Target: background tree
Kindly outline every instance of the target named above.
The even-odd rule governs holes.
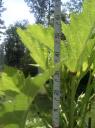
[[[4,70],[3,69],[4,61],[4,45],[2,44],[0,44],[0,71]]]
[[[3,8],[3,4],[2,0],[0,0],[0,41],[1,39],[1,35],[3,34],[2,29],[5,29],[4,22],[2,19],[2,12],[6,11],[5,10],[4,6]]]
[[[5,7],[4,9],[2,0],[0,0],[0,43],[3,41],[1,41],[1,37],[4,33],[3,34],[3,29],[5,29],[4,22],[2,19],[2,12],[5,11]],[[3,44],[0,44],[0,67],[0,71],[2,71],[4,60],[3,62],[4,58],[4,56],[3,52],[4,54],[3,48]]]
[[[29,55],[29,51],[25,48],[16,31],[18,27],[23,28],[21,29],[25,29],[27,24],[29,23],[25,20],[21,22],[18,22],[14,25],[9,26],[9,27],[6,31],[5,36],[6,34],[6,38],[4,39],[5,49],[4,47],[5,51],[5,64],[9,66],[15,67],[23,71],[25,75],[25,76],[30,75],[28,74],[35,75],[37,73],[37,69],[30,65],[32,62],[32,64],[34,63],[33,59],[31,59]]]
[[[62,8],[63,12],[67,13],[66,12],[72,13],[73,12],[78,12],[78,13],[82,10],[82,6],[83,0],[71,0],[67,2],[63,4],[62,3]]]
[[[34,16],[36,19],[36,23],[40,23],[46,25],[53,25],[54,21],[54,1],[52,0],[25,0],[25,1],[30,8],[30,12],[34,14]],[[79,12],[81,10],[82,6],[82,1],[84,0],[70,0],[69,2],[63,3],[62,4],[62,12],[61,10],[62,21],[65,21],[63,22],[68,23],[70,21],[69,18],[68,12],[71,13],[77,11],[75,12]]]
[[[26,3],[27,1],[27,3],[30,8],[30,12],[34,13],[34,17],[36,18],[36,23],[42,23],[40,24],[50,25],[52,21],[52,15],[54,14],[53,7],[54,7],[53,0],[25,0]]]

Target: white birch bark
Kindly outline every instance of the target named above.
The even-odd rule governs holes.
[[[60,62],[60,42],[61,38],[60,40],[61,30],[61,0],[54,0],[55,5],[54,20],[54,27],[55,31],[54,38],[54,64],[56,64]],[[59,110],[60,100],[60,70],[58,69],[55,73],[53,79],[53,128],[59,128],[60,126],[59,120],[60,114]]]

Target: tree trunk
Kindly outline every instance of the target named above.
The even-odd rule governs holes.
[[[51,9],[50,5],[51,7],[50,1],[51,0],[49,0],[48,7],[49,5],[48,17],[48,27],[50,24],[50,14],[51,16],[50,12],[51,10],[49,9]]]
[[[61,0],[54,0],[55,4],[54,2],[55,7],[54,18],[54,27],[55,31],[54,38],[54,64],[56,64],[60,62],[60,42],[61,38],[60,40],[61,35],[60,37],[61,33]],[[59,120],[60,114],[59,110],[60,102],[60,70],[58,69],[55,73],[53,79],[53,128],[59,128],[60,126],[60,118]]]
[[[0,44],[0,72],[2,72],[4,64],[4,50],[3,52],[4,48],[4,45],[2,44]]]

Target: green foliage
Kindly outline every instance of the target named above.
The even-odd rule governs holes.
[[[47,52],[50,51],[52,56],[53,52],[53,46],[54,48],[53,39],[53,29],[51,27],[47,29],[45,28],[41,25],[34,25],[32,26],[28,26],[28,28],[24,31],[19,28],[18,33],[19,33],[22,40],[25,46],[29,49],[31,57],[34,59],[37,64],[39,64],[39,65],[43,70],[47,69],[48,57],[49,53]],[[36,39],[35,37],[36,35]]]
[[[22,27],[20,28],[25,29],[25,25],[24,25],[21,23],[17,23],[13,26],[14,25],[9,26],[5,33],[6,36],[4,40],[5,46],[4,45],[5,53],[5,64],[10,65],[8,66],[20,67],[20,61],[22,57],[23,57],[25,53],[24,52],[25,49],[22,43],[21,42],[21,41],[17,33],[16,34],[17,27]]]
[[[0,83],[0,94],[2,94],[1,97],[2,100],[0,100],[0,126],[2,126],[2,128],[10,127],[14,128],[14,125],[17,128],[24,128],[25,123],[28,111],[33,100],[36,95],[37,95],[38,91],[43,85],[46,81],[48,78],[49,80],[50,73],[51,72],[47,71],[41,74],[36,76],[36,77],[31,78],[30,75],[26,80],[22,72],[17,70],[13,68],[5,67],[5,70],[2,74],[1,72]]]
[[[29,127],[38,127],[35,122],[39,121],[38,125],[47,128],[51,128],[51,105],[52,101],[48,91],[47,86],[48,85],[52,89],[52,85],[47,84],[45,86],[46,81],[51,78],[57,68],[60,68],[61,76],[61,93],[60,116],[60,127],[71,128],[85,128],[85,121],[87,117],[89,103],[91,100],[92,95],[92,91],[95,87],[94,72],[95,74],[95,61],[94,57],[95,53],[95,24],[94,26],[95,20],[95,0],[86,0],[83,5],[84,11],[79,14],[72,14],[71,19],[71,23],[67,25],[62,22],[62,29],[66,37],[66,41],[61,41],[61,61],[56,65],[53,64],[54,48],[54,43],[53,39],[54,35],[54,31],[52,27],[46,28],[40,25],[36,25],[28,26],[27,29],[23,30],[19,28],[18,33],[25,46],[29,49],[31,57],[32,57],[42,70],[40,74],[34,77],[29,76],[25,78],[22,72],[12,68],[6,67],[4,72],[1,73],[0,82],[0,92],[2,99],[0,105],[0,127],[6,128],[7,127],[16,128],[20,128]],[[87,83],[83,83],[82,87],[83,86],[87,86],[85,92],[81,92],[80,96],[76,96],[77,92],[80,82],[83,78],[89,71],[89,78]],[[45,97],[42,99],[38,94],[39,89],[44,85],[46,89]],[[30,112],[31,109],[31,114]],[[88,116],[89,118],[89,113]]]
[[[92,0],[91,1],[90,3],[89,0],[85,1],[84,4],[83,9],[84,9],[83,13],[77,14],[73,14],[71,17],[71,23],[68,25],[63,24],[62,27],[64,31],[64,33],[68,42],[67,42],[70,47],[69,49],[70,50],[66,49],[65,50],[68,56],[68,51],[69,53],[69,57],[70,55],[69,60],[67,56],[67,61],[66,63],[71,71],[77,71],[79,67],[80,68],[83,63],[84,62],[89,60],[90,58],[88,60],[88,58],[91,54],[92,50],[94,47],[94,43],[95,39],[93,38],[91,38],[93,31],[95,27],[95,18],[94,13],[95,15],[95,10],[94,8],[95,2]]]
[[[83,8],[83,12],[79,14],[75,14],[75,13],[71,15],[71,22],[70,24],[66,24],[62,23],[62,29],[66,37],[66,41],[61,41],[61,72],[62,76],[61,81],[62,87],[62,93],[61,112],[61,117],[62,115],[61,122],[61,127],[63,126],[67,128],[78,128],[76,127],[84,128],[85,126],[85,120],[87,112],[88,105],[91,95],[91,93],[94,87],[94,77],[92,73],[93,70],[94,72],[94,62],[95,48],[94,50],[95,42],[94,32],[95,28],[95,10],[94,8],[95,4],[95,0],[90,0],[92,1],[86,0],[88,1],[84,1]],[[46,70],[49,66],[53,65],[53,49],[54,47],[53,36],[50,35],[54,35],[53,32],[52,28],[43,28],[43,26],[39,25],[31,25],[33,26],[28,26],[28,28],[24,31],[18,28],[18,32],[25,46],[30,49],[31,55],[43,70]],[[78,96],[80,97],[76,97],[77,90],[80,83],[80,82],[87,72],[90,72],[89,81],[82,86],[87,86],[82,98],[82,95]],[[45,52],[44,56],[44,53],[43,47],[48,49]],[[48,31],[49,29],[49,34],[46,33],[46,29]],[[42,59],[47,55],[46,59]],[[48,63],[49,56],[51,58]],[[31,47],[33,46],[34,48]],[[35,48],[36,50],[33,49]]]
[[[18,22],[14,25],[10,25],[7,29],[5,33],[6,36],[4,40],[3,48],[2,48],[4,52],[4,63],[9,66],[15,67],[21,70],[22,72],[23,70],[23,72],[26,77],[30,74],[33,76],[34,76],[38,73],[37,68],[36,68],[31,65],[28,64],[32,64],[35,63],[33,59],[29,56],[29,52],[28,49],[26,49],[22,43],[22,41],[21,41],[19,36],[16,31],[18,27],[23,28],[21,29],[25,29],[27,24],[28,24],[28,21],[24,20],[20,22]]]

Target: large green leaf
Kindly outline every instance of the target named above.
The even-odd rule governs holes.
[[[32,57],[40,67],[44,70],[47,68],[47,64],[48,52],[52,50],[53,50],[53,44],[54,46],[53,39],[53,33],[54,33],[52,28],[49,28],[47,29],[40,25],[31,25],[33,26],[28,26],[26,30],[24,31],[20,29],[18,29],[18,32],[25,46],[29,49],[30,53],[30,54]]]
[[[20,92],[19,88],[23,85],[24,79],[25,79],[23,73],[18,70],[17,69],[5,66],[4,68],[4,72],[1,73],[0,82],[0,91],[5,91],[3,92],[9,91],[13,91],[17,93],[21,93]]]
[[[4,96],[3,94],[2,97],[3,99],[1,103],[0,101],[0,124],[2,127],[3,128],[10,127],[10,126],[14,128],[14,127],[19,128],[24,128],[25,123],[28,112],[29,109],[32,102],[34,98],[37,94],[40,88],[42,88],[45,83],[50,77],[54,73],[53,71],[54,67],[51,67],[51,69],[48,69],[44,72],[34,77],[30,77],[30,76],[25,79],[25,78],[22,72],[17,70],[13,68],[7,67],[5,67],[5,69],[4,73],[1,73],[1,78],[2,84],[0,81],[0,91],[5,92]]]
[[[67,48],[65,43],[64,42],[64,47],[65,51],[63,52],[67,53],[67,57],[66,64],[69,68],[71,71],[75,71],[80,68],[80,67],[83,63],[84,60],[85,62],[85,57],[88,58],[88,57],[91,53],[93,45],[94,45],[95,39],[91,39],[91,35],[92,35],[95,25],[95,1],[93,0],[85,0],[83,6],[83,12],[78,14],[72,14],[71,16],[71,20],[70,24],[67,25],[63,23],[62,26],[62,28],[66,37],[67,41],[67,46],[68,46]],[[65,53],[64,57],[66,55]]]

